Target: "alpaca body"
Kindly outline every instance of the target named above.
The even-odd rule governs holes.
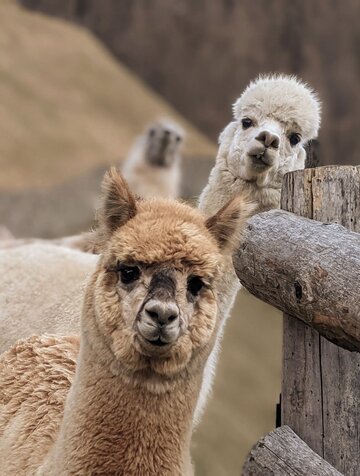
[[[73,250],[66,248],[43,243],[23,246],[16,248],[0,251],[0,269],[1,273],[0,300],[0,354],[6,350],[18,340],[35,334],[48,333],[60,335],[65,334],[79,334],[81,311],[87,279],[94,271],[98,260],[98,256]]]
[[[54,441],[60,425],[66,397],[73,379],[79,347],[79,338],[63,338],[48,335],[40,337],[33,336],[18,343],[6,352],[0,356],[0,450],[1,472],[2,476],[27,476],[34,475],[50,450]]]
[[[195,408],[198,400],[204,367],[214,345],[219,328],[217,284],[223,260],[233,249],[233,244],[254,206],[237,197],[209,219],[187,205],[167,200],[136,201],[121,176],[113,169],[105,177],[103,184],[103,204],[99,218],[99,228],[95,236],[100,255],[86,288],[81,317],[80,351],[78,338],[46,336],[33,337],[17,343],[0,357],[0,454],[3,475],[67,476],[71,475],[176,476],[191,476],[193,472],[190,455],[190,444]]]
[[[219,139],[219,149],[215,164],[210,174],[208,183],[199,198],[199,209],[208,214],[213,214],[230,199],[240,194],[247,194],[257,205],[256,213],[280,207],[281,189],[283,176],[288,172],[304,168],[306,155],[304,147],[308,141],[316,137],[320,124],[320,105],[313,91],[294,77],[281,75],[260,78],[249,85],[233,106],[234,119],[222,132]],[[222,272],[222,281],[219,285],[219,301],[220,325],[216,343],[205,367],[202,387],[195,414],[195,422],[199,421],[205,407],[207,398],[212,386],[218,354],[226,320],[229,316],[238,291],[241,286],[232,264],[232,258],[228,257]]]
[[[195,405],[201,374],[196,377],[197,383],[184,377],[173,391],[183,396],[174,403],[169,392],[151,394],[121,378],[116,378],[99,364],[86,349],[81,350],[86,353],[74,379],[79,343],[77,338],[48,336],[32,337],[17,344],[0,358],[0,372],[7,384],[2,390],[1,400],[8,401],[1,410],[1,427],[4,431],[0,443],[0,460],[5,463],[0,474],[4,476],[25,476],[33,474],[40,476],[98,475],[159,474],[179,476],[193,474],[189,458],[190,428],[189,419]],[[149,459],[143,458],[147,448],[156,445],[158,452],[149,454]],[[61,421],[67,395],[69,400],[63,421]],[[76,448],[71,445],[71,441],[76,441]],[[36,412],[36,419],[33,418],[32,409]],[[24,437],[19,439],[19,429]],[[60,436],[54,446],[59,430]],[[74,387],[68,395],[72,383]],[[165,417],[160,422],[159,415]],[[113,458],[108,458],[110,452]]]

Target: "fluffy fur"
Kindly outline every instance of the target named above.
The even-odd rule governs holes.
[[[181,170],[181,149],[184,138],[184,132],[176,123],[164,119],[156,122],[149,126],[142,136],[137,139],[132,149],[123,166],[122,171],[133,192],[143,198],[161,197],[166,198],[177,198],[180,194]]]
[[[221,208],[230,198],[246,192],[258,205],[258,212],[280,207],[281,186],[284,174],[290,171],[304,168],[306,155],[304,147],[308,141],[317,137],[320,121],[320,103],[313,90],[294,76],[273,75],[260,77],[248,86],[233,106],[233,120],[220,135],[218,154],[208,182],[199,199],[199,208],[207,213],[212,214]],[[216,361],[224,324],[229,314],[240,285],[232,266],[232,260],[229,258],[221,287],[221,300],[219,309],[222,319],[218,339],[205,370],[203,385],[195,417],[199,418],[205,405],[207,396],[211,388]],[[290,144],[294,136],[300,141],[296,144]],[[247,123],[243,120],[250,120],[251,124]]]
[[[113,170],[104,181],[104,196],[101,225],[106,228],[99,236],[108,236],[98,244],[102,253],[86,289],[81,322],[81,341],[78,355],[78,339],[52,336],[33,337],[18,343],[0,357],[0,449],[1,471],[3,475],[85,475],[92,474],[137,476],[142,475],[191,475],[190,444],[193,416],[201,384],[204,365],[214,345],[220,320],[218,312],[218,285],[226,256],[232,252],[234,240],[243,226],[251,206],[238,196],[210,219],[186,205],[166,200],[141,201],[136,203],[124,180]],[[172,314],[154,314],[153,302]]]
[[[35,334],[48,332],[54,334],[79,334],[81,310],[86,282],[89,276],[93,273],[98,260],[98,256],[47,244],[33,244],[0,251],[0,353],[4,352],[19,339]]]
[[[233,106],[233,120],[222,132],[219,139],[219,149],[215,165],[210,175],[208,183],[200,197],[199,207],[209,213],[214,213],[232,197],[246,190],[259,205],[259,212],[279,207],[282,181],[284,174],[290,171],[304,168],[306,155],[304,147],[308,141],[317,137],[320,121],[320,104],[314,92],[306,85],[293,76],[275,75],[261,77],[249,85]],[[278,148],[269,147],[265,150],[264,145],[256,138],[265,130],[278,139]],[[289,140],[292,133],[297,133],[300,137],[298,144],[292,146]],[[253,125],[245,129],[241,121],[246,118],[253,120]],[[265,151],[264,162],[252,158],[261,154]]]

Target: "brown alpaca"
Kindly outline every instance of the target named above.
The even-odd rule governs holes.
[[[0,458],[2,475],[124,475],[128,476],[165,475],[191,475],[190,442],[193,415],[201,384],[204,365],[213,347],[219,325],[217,285],[225,256],[233,250],[233,243],[253,207],[238,197],[225,206],[213,217],[205,219],[200,212],[180,203],[162,199],[136,202],[122,178],[112,170],[104,179],[104,199],[101,220],[102,231],[98,236],[101,255],[96,269],[87,286],[81,322],[81,341],[79,353],[77,338],[48,336],[34,337],[19,342],[0,357]]]

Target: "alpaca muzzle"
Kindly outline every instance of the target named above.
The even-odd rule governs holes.
[[[260,144],[257,144],[249,150],[248,155],[251,162],[252,167],[256,170],[262,171],[267,169],[273,166],[276,161],[276,157],[278,156],[278,149],[268,148]]]
[[[137,326],[140,335],[150,344],[158,346],[163,346],[175,342],[180,334],[180,319],[178,306],[172,301],[166,301],[155,299],[150,299],[144,306],[138,317]]]

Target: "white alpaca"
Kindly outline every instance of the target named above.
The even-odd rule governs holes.
[[[320,104],[315,93],[306,85],[293,76],[278,75],[260,77],[249,85],[235,103],[233,109],[233,120],[220,135],[218,154],[208,182],[199,199],[199,208],[209,214],[215,213],[230,199],[236,195],[245,193],[258,204],[258,212],[280,207],[281,188],[283,176],[287,172],[304,168],[306,155],[304,147],[308,141],[317,137],[320,124]],[[219,310],[222,320],[216,345],[209,359],[205,369],[202,389],[195,415],[195,420],[200,417],[205,406],[207,397],[211,388],[221,339],[225,322],[230,313],[237,293],[240,288],[240,284],[233,268],[230,258],[221,288],[221,302]]]
[[[85,286],[88,276],[93,272],[98,260],[98,256],[66,248],[43,243],[27,245],[0,251],[0,353],[6,350],[19,339],[27,337],[33,334],[49,333],[58,334],[79,334],[80,318]]]
[[[184,138],[184,132],[176,123],[163,119],[154,123],[137,139],[122,168],[122,172],[133,191],[139,196],[143,198],[161,197],[166,198],[176,198],[180,195],[181,169],[181,149]]]
[[[190,453],[193,415],[201,385],[204,366],[214,344],[219,323],[217,286],[225,256],[233,251],[234,240],[252,208],[238,196],[209,219],[187,205],[164,199],[137,202],[120,176],[113,171],[104,178],[104,203],[101,216],[101,231],[97,236],[101,253],[97,266],[86,287],[81,320],[81,340],[75,337],[35,336],[19,342],[0,357],[0,458],[2,475],[66,476],[70,475],[183,476],[193,475]]]

